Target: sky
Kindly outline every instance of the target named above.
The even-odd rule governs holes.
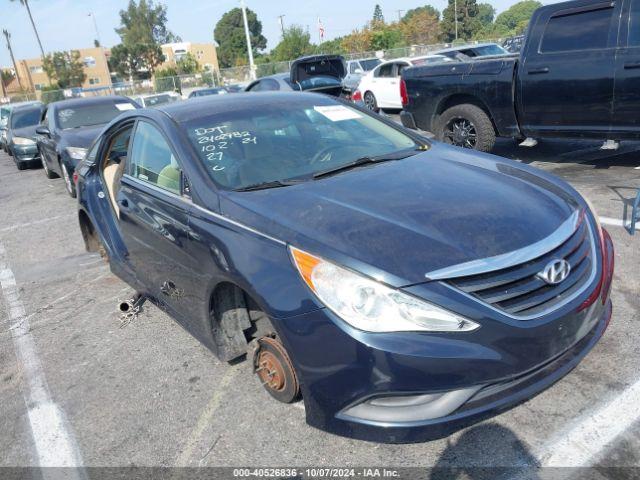
[[[263,25],[263,33],[268,40],[268,48],[272,48],[280,41],[281,33],[278,15],[284,15],[285,27],[294,24],[308,26],[314,43],[318,42],[317,20],[319,16],[325,28],[325,40],[347,34],[370,20],[376,3],[380,3],[386,20],[397,20],[399,9],[405,11],[425,4],[424,0],[246,0],[247,6],[256,12]],[[119,24],[118,12],[128,4],[128,0],[29,0],[31,8],[45,52],[92,47],[96,33],[89,11],[95,15],[102,45],[109,47],[119,43],[119,37],[114,30]],[[184,40],[201,43],[213,41],[213,27],[225,12],[239,5],[239,0],[160,0],[168,9],[168,28]],[[9,30],[12,36],[12,45],[16,59],[39,57],[39,49],[26,10],[18,1],[0,0],[0,28]],[[0,65],[8,67],[11,63],[4,37],[0,35]],[[499,14],[518,0],[484,0],[494,5]],[[441,11],[447,6],[447,0],[435,0],[428,2]]]

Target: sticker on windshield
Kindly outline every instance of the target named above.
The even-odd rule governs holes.
[[[362,115],[355,111],[344,106],[340,105],[334,106],[314,106],[314,110],[321,114],[330,120],[334,122],[358,119],[362,118]]]
[[[75,113],[75,111],[71,109],[64,109],[59,112],[59,118],[62,123],[64,123],[70,120],[71,118]]]
[[[134,105],[133,105],[129,103],[116,103],[115,105],[118,110],[121,111],[133,110],[135,109]]]

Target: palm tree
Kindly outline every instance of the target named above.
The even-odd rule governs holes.
[[[30,8],[28,1],[29,0],[11,0],[12,2],[15,1],[19,1],[22,5],[26,7],[32,26],[38,42],[42,57],[43,58],[45,57],[45,53],[35,24]]]

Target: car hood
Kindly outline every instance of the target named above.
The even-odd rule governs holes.
[[[99,125],[95,126],[90,126],[71,129],[61,131],[61,143],[64,143],[64,146],[86,148],[88,148],[98,136],[101,132],[105,125]]]
[[[334,176],[293,186],[252,192],[232,192],[221,200],[223,213],[269,235],[323,257],[382,278],[389,284],[401,286],[425,282],[427,273],[447,267],[511,252],[528,246],[549,236],[576,211],[579,205],[573,194],[558,181],[542,176],[513,162],[436,144],[430,151],[399,161],[392,161],[348,171]]]
[[[13,137],[21,137],[30,139],[35,140],[36,136],[36,129],[39,125],[30,126],[17,129],[13,129],[11,133]]]

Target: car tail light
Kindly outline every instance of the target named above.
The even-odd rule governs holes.
[[[359,89],[352,93],[351,100],[355,102],[358,101],[362,101],[363,99],[362,93]]]
[[[74,184],[77,184],[78,180],[78,173],[75,171],[74,171],[72,176]]]
[[[403,107],[408,105],[409,101],[406,83],[404,79],[401,79],[400,84],[400,91],[401,99]]]
[[[592,293],[582,304],[577,311],[582,311],[588,308],[596,302],[602,296],[602,303],[605,304],[608,298],[610,288],[614,269],[614,253],[613,244],[610,235],[606,229],[599,227],[599,243],[602,260],[601,276],[597,286]]]

